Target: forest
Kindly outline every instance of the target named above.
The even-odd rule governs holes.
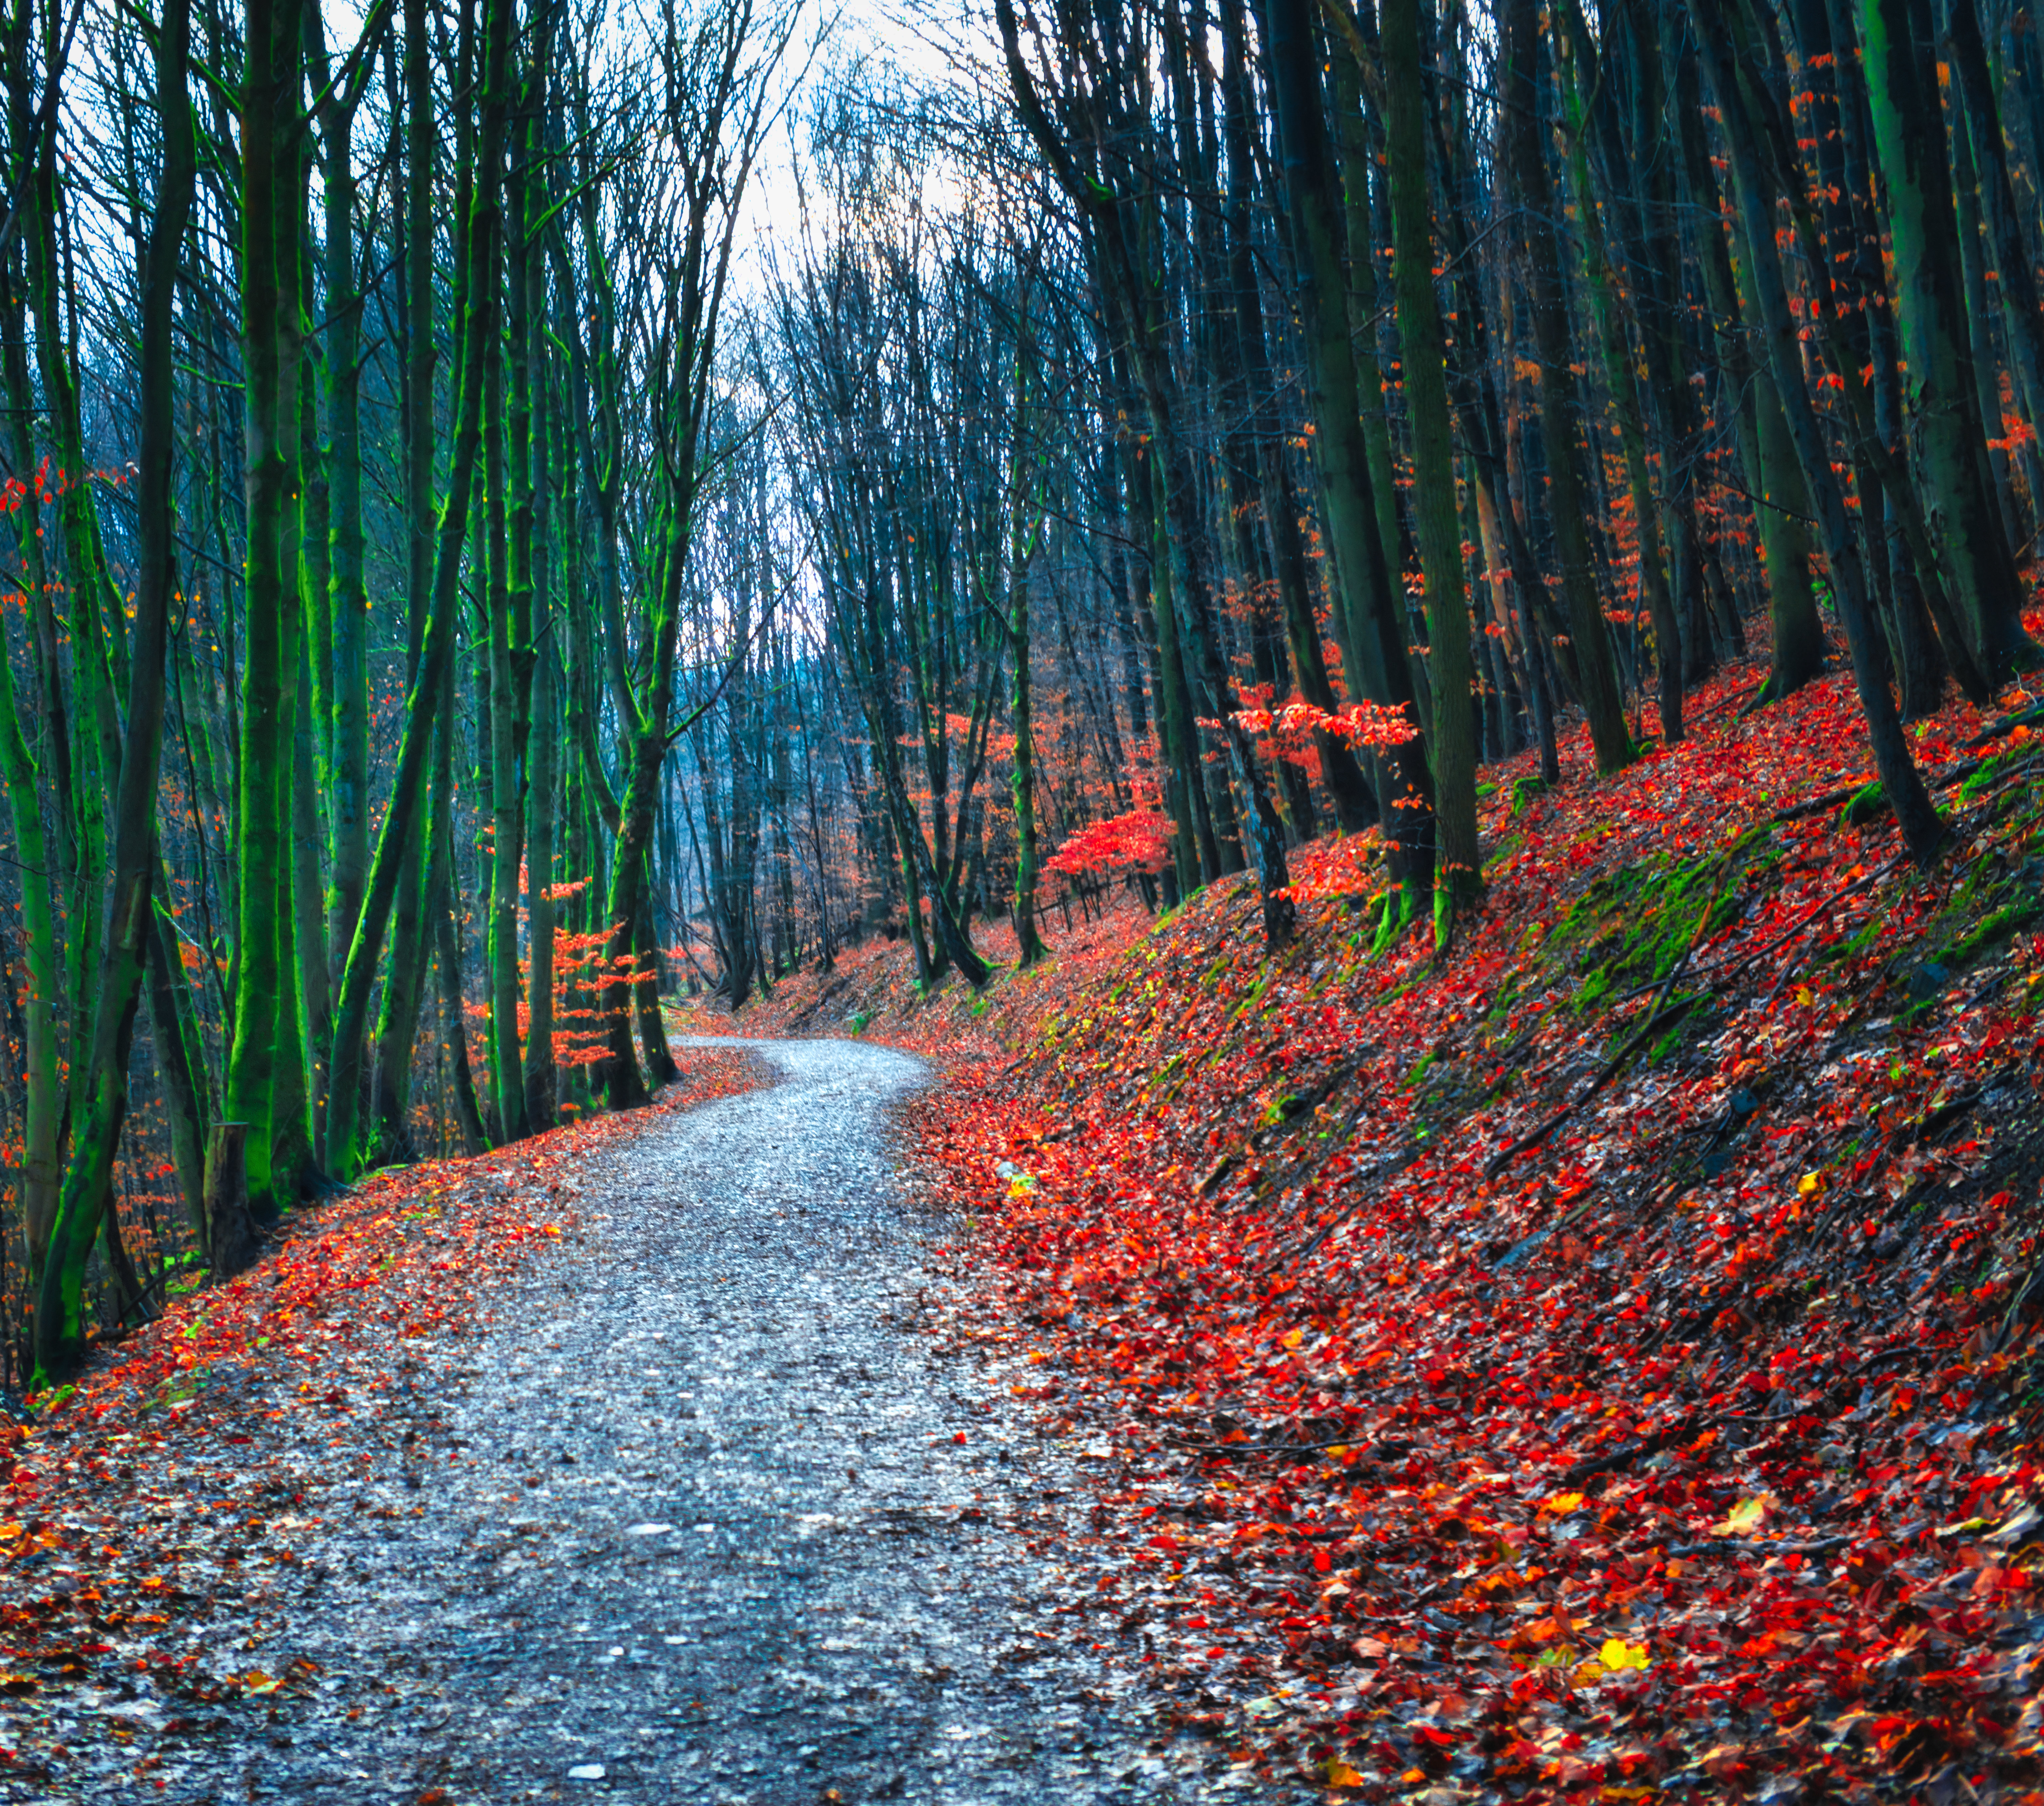
[[[1290,934],[1292,849],[1342,836],[1359,892],[1388,888],[1384,933],[1424,916],[1443,942],[1480,889],[1475,803],[1483,769],[1531,744],[1555,782],[1557,722],[1586,718],[1600,773],[1683,736],[1685,698],[1721,661],[1762,647],[1773,699],[1848,661],[1883,792],[1920,861],[1944,838],[1906,733],[1954,685],[1977,703],[2038,656],[2022,617],[2037,527],[2044,327],[2037,299],[2044,86],[2027,12],[1931,4],[1463,8],[1163,5],[956,19],[934,74],[838,53],[822,21],[734,3],[644,16],[559,4],[379,5],[337,31],[304,0],[224,13],[13,0],[6,35],[6,736],[10,1373],[59,1368],[95,1327],[144,1313],[167,1275],[241,1260],[256,1225],[380,1161],[505,1144],[579,1110],[631,1105],[672,1074],[658,999],[678,985],[747,999],[862,936],[906,934],[923,979],[987,977],[974,923],[1007,916],[1027,964],[1050,887],[1134,883],[1164,907],[1227,872],[1253,872],[1274,947]]]
[[[1345,1008],[1466,980],[1343,1133],[1504,1008],[1498,950],[1562,935],[1609,811],[1657,824],[1625,844],[1645,885],[1603,893],[1620,949],[1573,1007],[1651,999],[1587,1094],[1462,1155],[1486,1182],[1561,1132],[1643,1047],[1672,1058],[1692,978],[1766,862],[1715,836],[1769,822],[1852,893],[1877,883],[2000,899],[1964,957],[2009,945],[2044,891],[2000,759],[2032,743],[2044,511],[2044,49],[2019,0],[937,0],[893,19],[770,0],[0,0],[0,1378],[11,1401],[45,1397],[188,1298],[202,1303],[351,1190],[597,1125],[697,1082],[685,1034],[865,1029],[824,1006],[882,959],[909,1003],[955,997],[955,1026],[1097,945],[1139,961],[1243,900],[1239,950],[1181,987],[1184,1034],[1234,1034],[1194,994],[1231,960],[1263,987],[1333,948]],[[1030,1105],[1115,1137],[1194,1068],[1148,1025],[1139,1096],[1096,1044]],[[1338,1076],[1257,1093],[1260,1128],[1179,1151],[1202,1198],[1263,1167],[1258,1135],[1347,1096],[1381,1034],[1358,1014]],[[1070,1051],[1106,1020],[1120,985],[1027,1030]],[[973,1134],[1022,1081],[924,1129],[956,1166]],[[1545,1056],[1535,1031],[1488,1041],[1499,1096]],[[1335,1031],[1307,1012],[1269,1044]],[[1812,995],[1789,964],[1765,1004]],[[1046,1229],[1021,1271],[1075,1245]]]

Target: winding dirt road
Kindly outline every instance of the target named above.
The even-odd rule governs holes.
[[[1212,1797],[1248,1780],[1205,1749],[1154,1740],[1110,1648],[1124,1642],[1058,1573],[1086,1503],[1074,1448],[1047,1439],[1010,1398],[1006,1375],[917,1330],[943,1288],[924,1263],[942,1228],[903,1196],[888,1140],[889,1107],[925,1078],[920,1062],[874,1046],[834,1041],[758,1045],[781,1083],[650,1124],[577,1174],[585,1234],[496,1290],[490,1328],[447,1352],[454,1375],[397,1398],[388,1459],[306,1479],[305,1514],[332,1526],[294,1570],[294,1594],[267,1601],[271,1643],[318,1665],[304,1692],[156,1738],[148,1781],[82,1764],[33,1798],[476,1803],[565,1799],[742,1803],[1183,1800]]]

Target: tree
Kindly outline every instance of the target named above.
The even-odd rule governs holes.
[[[91,1057],[83,1091],[85,1104],[55,1217],[36,1310],[36,1356],[40,1371],[54,1376],[70,1371],[84,1341],[83,1280],[86,1259],[106,1217],[114,1159],[127,1112],[129,1054],[148,945],[156,930],[151,892],[157,868],[156,803],[164,711],[167,634],[177,579],[172,497],[174,310],[178,263],[194,187],[195,151],[186,90],[191,25],[188,0],[164,0],[155,46],[156,105],[164,129],[163,153],[144,266],[140,314],[141,435],[136,487],[140,550],[125,738],[115,802],[112,893],[93,1020]]]

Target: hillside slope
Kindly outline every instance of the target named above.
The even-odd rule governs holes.
[[[1374,916],[1338,899],[1310,903],[1299,944],[1268,960],[1250,886],[1225,880],[1116,954],[1112,917],[1065,966],[923,1000],[889,958],[780,988],[770,1017],[803,1033],[851,1027],[953,1053],[951,1077],[916,1118],[932,1182],[967,1213],[987,1310],[959,1334],[1032,1340],[1048,1421],[1105,1440],[1098,1538],[1073,1559],[1092,1578],[1099,1635],[1118,1635],[1247,1760],[1374,1796],[1635,1798],[1681,1785],[1712,1796],[2011,1797],[2038,1782],[2044,1637],[2037,1342],[2044,1134],[2044,756],[2032,727],[1957,705],[1913,731],[1954,828],[1948,858],[1919,873],[1869,799],[1849,686],[1836,679],[1746,719],[1732,686],[1698,700],[1693,738],[1599,784],[1576,746],[1562,791],[1527,797],[1512,772],[1485,806],[1486,901],[1445,958],[1420,934],[1373,957]],[[1336,847],[1299,856],[1301,889],[1335,886]]]

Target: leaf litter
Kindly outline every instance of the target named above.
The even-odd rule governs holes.
[[[337,1510],[386,1521],[406,1508],[368,1502],[363,1478],[394,1467],[416,1494],[451,1371],[494,1321],[490,1293],[539,1254],[582,1240],[581,1166],[594,1153],[676,1114],[757,1084],[760,1071],[742,1050],[697,1052],[650,1110],[564,1127],[498,1153],[386,1170],[342,1195],[287,1217],[259,1263],[235,1280],[171,1302],[159,1318],[112,1347],[72,1390],[46,1400],[33,1420],[0,1429],[0,1798],[47,1799],[49,1789],[113,1788],[118,1799],[157,1796],[167,1754],[229,1727],[232,1712],[331,1690],[339,1681],[294,1645],[290,1603],[305,1570],[329,1571],[336,1537],[373,1546],[382,1531],[324,1517]]]
[[[979,1301],[958,1332],[1032,1363],[1016,1394],[1099,1455],[1089,1575],[1179,1722],[1215,1735],[1251,1773],[1368,1800],[2044,1800],[2044,1462],[2039,1462],[2040,1174],[2044,1172],[2044,759],[2034,696],[2012,690],[1987,715],[1958,703],[1911,729],[1954,837],[1945,861],[1919,873],[1873,799],[1848,684],[1833,677],[1749,716],[1739,673],[1697,697],[1690,741],[1596,783],[1581,733],[1564,746],[1571,782],[1543,794],[1529,757],[1506,769],[1484,808],[1486,900],[1444,957],[1419,933],[1380,953],[1340,843],[1294,851],[1301,940],[1271,961],[1248,884],[1224,880],[1154,927],[1127,907],[1091,929],[1075,961],[925,999],[893,961],[782,988],[755,1026],[841,1003],[847,1029],[946,1055],[950,1079],[914,1112],[928,1182],[969,1220],[952,1256]]]
[[[1487,901],[1445,958],[1411,936],[1379,953],[1340,844],[1295,856],[1307,932],[1281,961],[1262,957],[1253,899],[1224,881],[1155,928],[1127,906],[1068,930],[1052,967],[1004,976],[986,998],[919,994],[898,949],[868,948],[747,1014],[747,1030],[861,1033],[940,1055],[949,1082],[911,1112],[925,1192],[955,1212],[949,1292],[916,1317],[1097,1477],[1083,1533],[1045,1532],[1058,1615],[1084,1609],[1096,1656],[1132,1667],[1183,1731],[1209,1737],[1242,1782],[1374,1799],[2041,1798],[2037,1325],[2044,792],[2030,698],[2004,695],[1999,719],[1956,704],[1914,731],[1959,844],[1936,870],[1915,873],[1865,793],[1848,698],[1834,680],[1748,719],[1731,683],[1700,699],[1693,738],[1610,780],[1543,793],[1511,769],[1485,809]],[[251,1565],[288,1560],[291,1496],[260,1495],[261,1438],[347,1447],[352,1289],[402,1285],[418,1251],[370,1281],[344,1262],[279,1317],[232,1287],[187,1302],[9,1451],[7,1714],[22,1727],[54,1690],[100,1709],[123,1686],[185,1717],[318,1689],[325,1676],[263,1648],[177,1651],[173,1633]],[[449,1244],[443,1281],[578,1230],[536,1187],[470,1186],[459,1197],[505,1227]],[[83,1721],[77,1708],[42,1719],[25,1777]],[[402,1356],[405,1327],[412,1319],[401,1302],[375,1318]],[[249,1394],[275,1370],[304,1390]]]

